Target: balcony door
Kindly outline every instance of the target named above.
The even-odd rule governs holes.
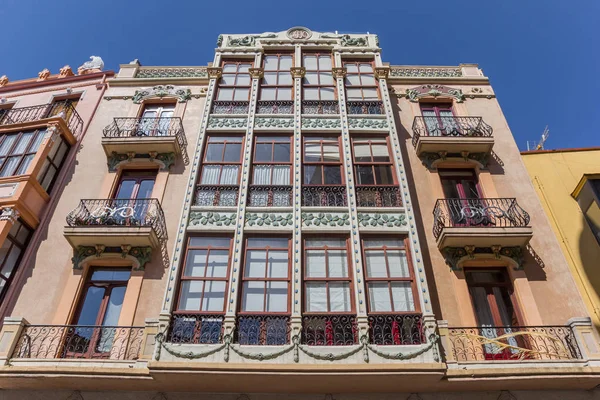
[[[92,270],[84,288],[77,315],[72,322],[75,327],[69,329],[66,336],[63,353],[70,358],[111,358],[112,348],[117,347],[116,342],[128,339],[122,337],[123,333],[117,327],[130,274],[130,270],[113,268],[98,268]],[[112,354],[114,357],[120,354]]]
[[[168,104],[154,105],[150,104],[145,106],[141,116],[136,134],[136,136],[169,136],[169,130],[174,113],[175,108],[175,104]]]
[[[122,173],[116,190],[113,199],[110,212],[117,223],[121,225],[138,225],[142,223],[148,210],[157,174],[156,170],[127,170]]]
[[[523,339],[519,337],[514,337],[510,334],[516,330],[511,328],[520,325],[518,313],[516,305],[513,301],[514,293],[511,283],[505,269],[477,269],[465,270],[466,279],[477,322],[479,336],[490,340],[484,340],[483,351],[486,359],[511,359],[517,355],[516,347],[527,347]]]
[[[55,99],[51,104],[46,117],[48,118],[54,116],[61,115],[65,121],[69,121],[71,117],[74,113],[77,105],[79,101],[79,97],[75,98],[65,99]]]
[[[428,132],[428,136],[455,136],[460,135],[460,131],[452,110],[452,104],[435,103],[431,104],[423,103],[421,106],[421,111]]]
[[[479,185],[475,171],[468,169],[461,170],[439,170],[439,174],[442,184],[445,199],[443,208],[448,214],[453,226],[485,226],[493,224],[493,220],[489,215],[487,206],[481,189]]]

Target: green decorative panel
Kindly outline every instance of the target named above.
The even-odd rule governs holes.
[[[180,103],[184,103],[192,98],[191,90],[187,88],[179,88],[172,85],[157,85],[150,89],[137,90],[132,98],[133,103],[139,104],[140,103],[147,99],[152,98],[176,97]]]
[[[302,129],[341,129],[341,122],[339,118],[302,118]]]
[[[247,226],[264,226],[279,227],[292,226],[293,222],[293,214],[291,213],[282,214],[268,213],[247,213],[246,216],[246,222],[245,222]]]
[[[406,216],[403,214],[393,214],[371,213],[358,213],[357,217],[358,217],[359,226],[362,227],[390,227],[390,228],[406,226],[407,225]]]
[[[166,78],[208,78],[207,67],[140,67],[137,72],[135,78],[142,79],[146,79],[151,78],[155,79]]]
[[[191,211],[188,225],[189,227],[198,226],[235,226],[236,213],[203,212]]]
[[[210,116],[208,123],[208,129],[245,129],[247,124],[247,118],[214,117]]]
[[[302,221],[302,225],[306,227],[313,226],[328,226],[333,227],[350,226],[349,213],[305,213],[307,212],[301,214]]]
[[[255,117],[255,128],[286,129],[284,128],[293,129],[293,118],[281,118],[259,117]]]
[[[462,72],[460,68],[452,67],[423,68],[415,67],[391,67],[390,72],[390,77],[418,77],[416,78],[425,77],[439,78],[458,77],[462,77]]]
[[[368,129],[387,130],[389,127],[387,119],[360,118],[359,118],[349,118],[348,120],[350,129]]]

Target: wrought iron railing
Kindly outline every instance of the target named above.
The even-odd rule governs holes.
[[[131,360],[138,360],[144,336],[144,327],[94,326],[62,325],[26,325],[23,329],[11,358],[22,359],[90,359]]]
[[[373,114],[380,115],[385,113],[383,103],[382,101],[347,101],[347,110],[348,114]]]
[[[257,114],[294,114],[294,101],[264,101],[262,100],[257,102]]]
[[[212,344],[221,343],[223,339],[223,315],[209,315],[187,314],[176,314],[172,316],[172,321],[167,336],[166,342],[186,344]]]
[[[78,226],[92,226],[96,227],[119,226],[142,227],[151,227],[155,232],[160,242],[164,242],[167,238],[167,233],[164,214],[159,202],[157,199],[82,199],[76,208],[68,214],[66,220],[68,225],[73,227]]]
[[[249,101],[214,101],[212,104],[212,108],[211,112],[214,114],[248,114],[249,108]]]
[[[263,207],[288,207],[292,205],[292,186],[274,186],[250,185],[247,203],[248,206]]]
[[[302,324],[301,343],[312,346],[338,346],[353,345],[358,343],[358,329],[355,316],[351,315],[328,315],[310,315],[302,317]]]
[[[377,314],[368,316],[370,343],[378,345],[415,345],[425,343],[424,327],[421,314],[405,314],[391,315],[393,314],[383,315]]]
[[[499,227],[523,227],[528,226],[530,219],[529,214],[519,206],[515,198],[501,198],[467,199],[456,198],[452,199],[438,199],[433,212],[434,216],[434,222],[433,233],[437,239],[445,227],[480,227],[484,228]]]
[[[199,206],[237,206],[239,191],[239,186],[235,185],[213,186],[215,185],[198,185],[196,188],[194,205]]]
[[[302,114],[339,114],[339,102],[336,100],[321,101],[307,100],[303,100],[302,103]]]
[[[238,315],[234,338],[234,342],[243,345],[283,345],[289,343],[290,339],[290,318],[286,316],[252,315]]]
[[[440,117],[434,116],[418,116],[414,119],[412,128],[413,132],[413,146],[416,146],[420,136],[428,136],[441,137],[445,136],[460,137],[491,137],[493,132],[492,127],[483,121],[482,117],[466,117],[444,116]]]
[[[582,355],[571,327],[567,326],[484,326],[468,328],[449,328],[449,338],[452,345],[454,357],[457,361],[519,360],[569,360],[582,359]]]
[[[34,106],[14,108],[9,109],[4,113],[0,115],[0,125],[16,124],[18,123],[29,122],[52,117],[62,117],[73,135],[78,138],[81,133],[83,126],[83,121],[73,105],[71,101],[59,101],[52,103]]]
[[[326,207],[347,206],[346,186],[302,186],[302,206]]]
[[[356,186],[356,193],[357,205],[360,207],[402,207],[402,198],[398,187],[394,186]]]

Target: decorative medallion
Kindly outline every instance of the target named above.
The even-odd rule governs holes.
[[[380,214],[376,213],[372,214],[362,213],[358,213],[357,218],[358,218],[359,226],[364,227],[399,227],[407,225],[406,216],[403,214]]]
[[[312,33],[308,28],[300,27],[293,27],[288,30],[286,34],[288,38],[292,39],[293,40],[305,40],[309,39],[312,35]]]
[[[138,104],[149,98],[153,98],[156,97],[160,98],[167,97],[176,97],[181,104],[191,99],[191,90],[187,88],[177,88],[172,85],[156,85],[152,89],[138,90],[136,91],[132,99],[133,103]]]
[[[301,214],[302,222],[303,226],[329,226],[333,227],[340,226],[350,226],[349,214],[345,213],[308,213],[304,212]]]
[[[457,103],[461,103],[466,99],[461,89],[456,89],[452,88],[442,85],[436,85],[428,84],[409,89],[407,89],[405,95],[409,101],[414,102],[418,102],[420,97],[432,97],[436,98],[441,96],[446,97],[451,97],[455,98]]]
[[[236,213],[230,213],[230,214],[214,212],[201,212],[191,211],[189,219],[189,226],[235,226]]]

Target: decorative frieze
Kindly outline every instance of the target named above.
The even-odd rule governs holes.
[[[315,226],[315,227],[322,226],[338,227],[350,225],[349,217],[349,213],[310,213],[304,212],[301,214],[302,224],[304,227]]]
[[[247,125],[247,118],[243,117],[241,118],[221,117],[217,117],[211,116],[209,119],[207,129],[245,129]]]
[[[263,78],[264,72],[265,71],[261,68],[249,68],[249,72],[250,76],[254,79],[259,79]]]
[[[524,261],[523,248],[518,246],[510,247],[493,246],[487,247],[463,246],[465,247],[445,247],[442,252],[443,252],[446,262],[452,270],[460,270],[459,264],[464,258],[475,259],[476,255],[487,257],[491,256],[494,258],[499,259],[503,256],[512,259],[516,264],[515,270],[522,270],[524,266]]]
[[[441,78],[458,77],[462,77],[462,72],[460,68],[454,67],[437,67],[431,68],[409,67],[391,67],[390,72],[390,77],[398,77],[421,78]]]
[[[334,78],[343,78],[345,77],[347,73],[347,68],[335,67],[331,69],[333,70],[332,71]]]
[[[339,118],[302,118],[302,129],[341,129],[341,122]]]
[[[191,211],[189,219],[188,226],[234,226],[236,218],[236,213],[203,212]]]
[[[129,256],[133,257],[137,262],[137,266],[135,266],[134,270],[144,270],[147,263],[151,260],[152,254],[152,247],[133,247],[129,245],[123,245],[119,247],[107,247],[103,245],[97,245],[95,246],[78,246],[73,252],[73,256],[71,260],[73,264],[73,269],[79,270],[83,268],[82,262],[89,257],[93,257],[94,256],[98,258],[102,257],[109,258],[125,258]]]
[[[357,129],[380,130],[386,130],[390,128],[388,124],[387,119],[365,118],[353,118],[349,117],[348,121],[350,129]]]
[[[16,208],[12,207],[5,207],[1,209],[0,217],[0,221],[9,221],[9,222],[14,224],[18,219],[20,215],[20,213]]]
[[[471,153],[467,152],[457,153],[448,153],[444,151],[435,153],[433,152],[425,152],[420,155],[423,165],[429,169],[433,169],[435,167],[435,163],[439,161],[454,160],[460,160],[468,162],[470,161],[479,163],[482,167],[487,167],[489,161],[490,155],[489,153]]]
[[[293,225],[293,213],[278,213],[280,214],[272,213],[250,213],[250,212],[246,214],[246,220],[245,224],[248,226],[265,226],[276,227],[283,226],[281,227],[289,226]]]
[[[255,46],[257,38],[275,38],[278,36],[273,33],[265,33],[258,35],[248,35],[240,37],[233,37],[235,38],[230,37],[227,43],[227,47],[251,47]]]
[[[305,74],[306,70],[305,67],[291,67],[290,70],[291,74],[293,78],[303,78]]]
[[[293,118],[261,117],[255,117],[255,128],[266,129],[270,128],[273,129],[293,129]]]
[[[461,89],[456,89],[448,87],[443,85],[439,85],[427,84],[414,88],[410,89],[406,89],[405,95],[409,101],[414,102],[418,102],[420,98],[425,97],[432,97],[436,98],[441,96],[450,97],[454,98],[458,104],[465,100],[465,97]]]
[[[107,158],[107,164],[109,172],[116,172],[120,164],[138,161],[145,161],[156,162],[161,166],[160,171],[168,171],[175,162],[176,156],[174,152],[166,153],[159,153],[153,152],[141,154],[131,152],[129,153],[120,153],[112,152]]]
[[[376,67],[374,73],[375,71],[375,78],[380,79],[387,79],[389,75],[390,71],[390,67]]]
[[[191,90],[187,88],[178,88],[172,85],[157,85],[150,89],[137,90],[132,98],[132,101],[137,104],[138,104],[149,98],[153,98],[158,97],[158,98],[169,97],[176,97],[180,103],[184,103],[192,98]]]
[[[358,213],[357,217],[360,227],[391,227],[389,228],[406,226],[407,224],[406,218],[405,214],[394,214],[372,213]]]
[[[140,79],[149,79],[182,78],[208,78],[207,67],[140,67],[136,73],[135,78]]]

